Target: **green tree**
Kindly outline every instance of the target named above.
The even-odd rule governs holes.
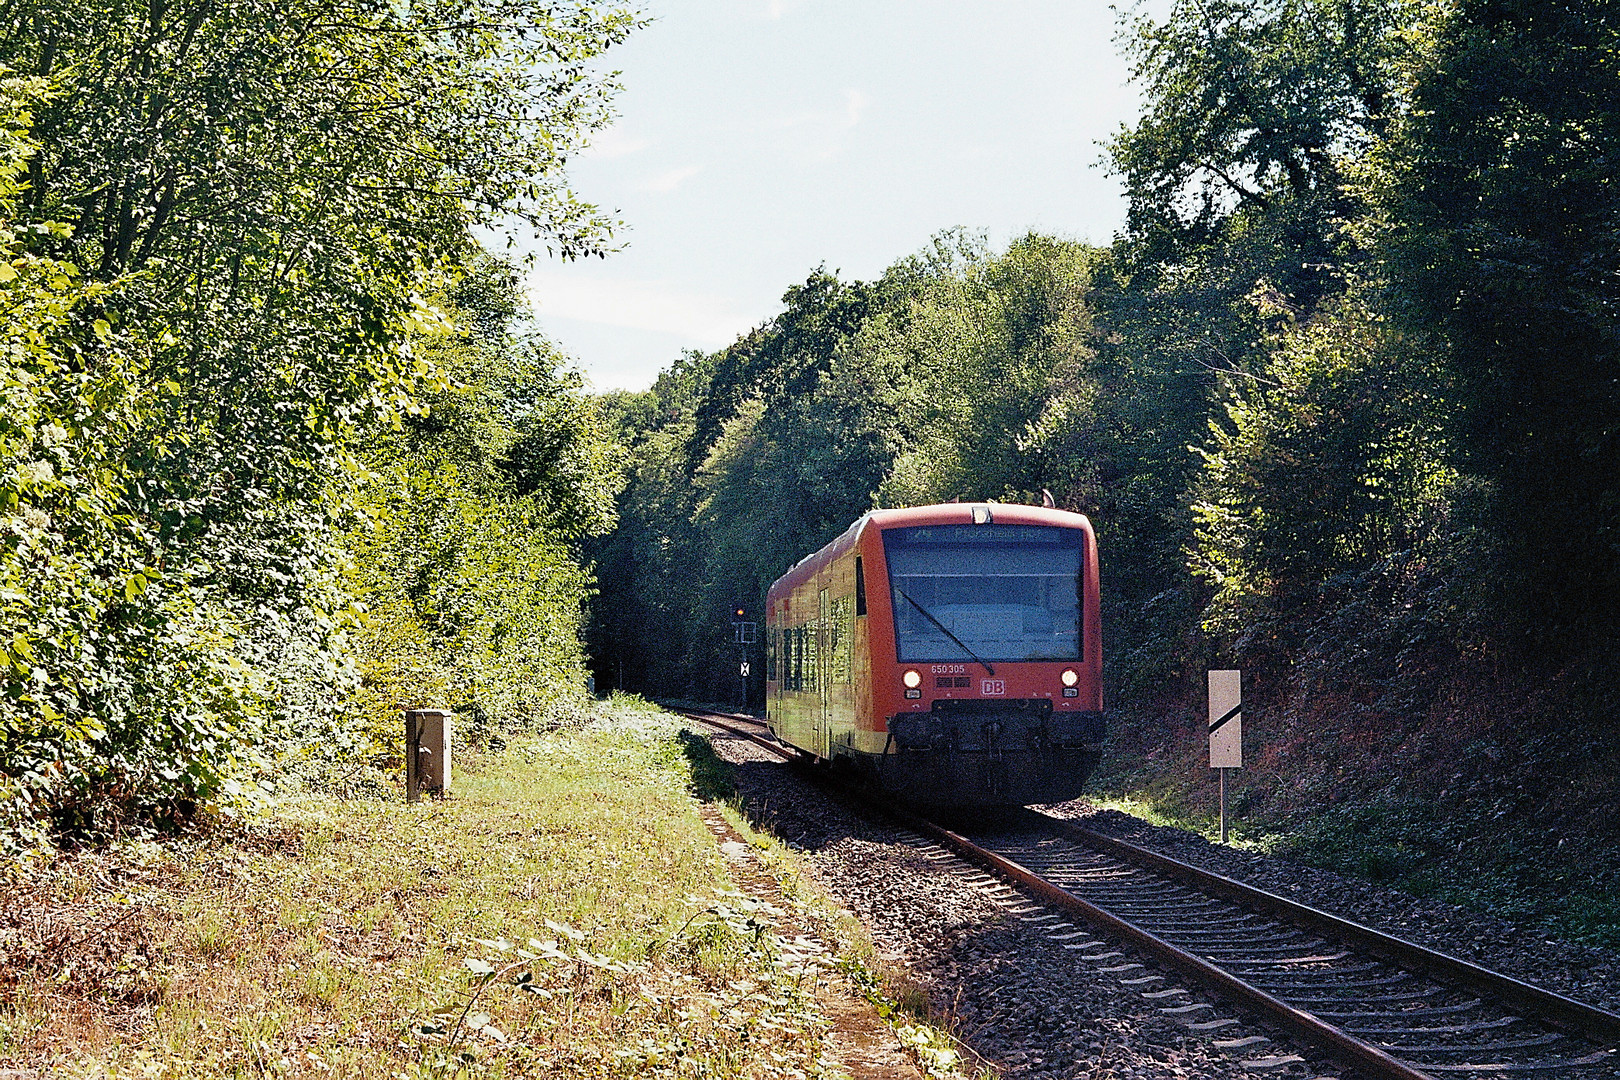
[[[1610,634],[1620,602],[1620,427],[1620,336],[1614,315],[1620,298],[1620,200],[1612,179],[1620,135],[1620,8],[1613,3],[1466,1],[1434,13],[1409,72],[1411,105],[1382,147],[1368,183],[1380,211],[1367,229],[1386,260],[1390,310],[1447,358],[1453,394],[1449,428],[1454,467],[1487,483],[1484,518],[1505,543],[1496,595],[1513,598],[1499,614],[1549,641],[1567,644],[1596,629]]]
[[[376,429],[360,449],[369,474],[352,500],[361,513],[345,537],[350,569],[343,584],[360,614],[353,634],[359,686],[337,728],[299,746],[323,766],[339,743],[382,758],[392,753],[400,708],[450,705],[475,737],[498,726],[555,720],[578,709],[583,699],[582,608],[591,582],[579,559],[580,544],[611,529],[621,477],[618,448],[602,422],[598,407],[551,346],[523,321],[516,275],[506,266],[487,259],[444,298],[445,321],[419,329],[412,346],[445,380],[399,428]]]
[[[1052,454],[1051,436],[1071,412],[1085,410],[1091,389],[1083,377],[1092,358],[1089,295],[1095,252],[1080,244],[1031,233],[1015,241],[999,257],[980,250],[954,272],[933,278],[910,299],[904,312],[884,324],[880,348],[897,353],[913,387],[905,398],[905,428],[913,437],[886,479],[880,497],[890,505],[946,501],[953,498],[1039,500],[1042,487],[1057,486],[1065,468]]]
[[[41,827],[82,828],[110,795],[140,804],[215,789],[235,749],[233,737],[251,718],[251,676],[231,652],[229,614],[203,610],[180,577],[159,568],[161,549],[149,524],[129,515],[130,481],[118,450],[172,390],[150,383],[137,352],[98,313],[116,293],[108,285],[84,282],[73,265],[28,250],[41,234],[13,218],[29,152],[28,111],[44,90],[39,80],[5,79],[0,84],[0,391],[0,716],[0,847],[9,847]],[[45,224],[50,236],[65,236],[66,226]]]
[[[1369,258],[1343,226],[1360,213],[1361,199],[1345,182],[1397,110],[1402,7],[1379,0],[1270,0],[1264,3],[1176,3],[1161,21],[1142,16],[1131,22],[1126,46],[1145,97],[1142,120],[1116,137],[1109,152],[1131,200],[1127,225],[1097,281],[1095,402],[1069,422],[1070,459],[1089,463],[1070,498],[1094,510],[1108,531],[1110,623],[1127,683],[1145,687],[1190,659],[1208,592],[1188,577],[1187,551],[1194,548],[1207,572],[1208,508],[1220,506],[1223,526],[1251,537],[1256,527],[1284,547],[1290,530],[1315,528],[1304,460],[1300,477],[1286,478],[1287,454],[1265,459],[1276,467],[1265,479],[1286,489],[1228,487],[1259,462],[1222,440],[1291,429],[1287,416],[1311,412],[1311,379],[1277,378],[1304,329],[1346,311],[1341,296]],[[1268,576],[1262,592],[1310,590],[1310,576],[1283,584]],[[1264,528],[1252,515],[1274,498]],[[1234,452],[1244,468],[1217,469]],[[1231,436],[1233,417],[1241,417],[1247,434]]]
[[[605,403],[611,415],[610,428],[629,452],[628,483],[618,501],[618,524],[611,534],[586,547],[602,587],[591,607],[588,636],[599,686],[670,695],[690,692],[688,656],[693,652],[693,585],[703,566],[703,539],[692,520],[697,499],[689,453],[695,428],[694,413],[705,397],[716,357],[689,352],[663,372],[649,391],[635,395],[616,394]]]
[[[1121,132],[1109,149],[1114,167],[1125,181],[1130,201],[1128,231],[1158,258],[1214,240],[1233,215],[1268,214],[1284,201],[1316,205],[1308,215],[1321,230],[1340,201],[1341,161],[1365,148],[1383,130],[1389,108],[1395,5],[1385,0],[1180,0],[1162,22],[1138,16],[1126,38],[1126,48],[1146,100],[1142,120]]]
[[[9,752],[0,769],[32,777],[41,805],[125,807],[165,800],[177,806],[216,791],[262,721],[279,733],[326,723],[349,687],[338,534],[358,442],[373,429],[407,419],[442,381],[422,346],[439,317],[425,300],[475,258],[474,226],[527,228],[563,257],[605,252],[612,224],[567,189],[564,162],[607,117],[614,82],[593,61],[636,26],[636,17],[612,3],[266,3],[255,0],[198,0],[170,5],[23,2],[0,15],[0,61],[48,89],[25,121],[37,140],[22,187],[8,195],[15,253],[55,267],[57,306],[19,301],[20,329],[76,377],[95,407],[64,411],[75,423],[28,425],[95,441],[95,486],[84,493],[108,524],[75,534],[84,551],[78,591],[58,591],[37,569],[25,574],[4,635],[28,648],[27,606],[70,595],[64,650],[32,666],[68,686],[54,744],[83,743],[82,770],[70,783]],[[555,540],[546,557],[573,558],[572,540],[602,520],[587,475],[613,486],[589,413],[561,384],[527,378],[528,401],[510,400],[515,441],[501,468],[536,508],[528,516]],[[565,622],[578,594],[577,583],[558,592]]]
[[[1205,616],[1207,624],[1232,633],[1315,600],[1322,583],[1337,573],[1361,570],[1403,552],[1407,558],[1441,526],[1456,477],[1445,465],[1440,403],[1443,381],[1435,363],[1358,297],[1343,300],[1304,325],[1289,328],[1272,342],[1263,374],[1231,388],[1223,423],[1213,423],[1193,506],[1197,528],[1190,550],[1195,570],[1213,586],[1214,596]]]

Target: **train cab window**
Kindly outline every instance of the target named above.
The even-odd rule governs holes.
[[[777,681],[777,669],[778,641],[780,633],[779,628],[770,627],[766,636],[766,681],[771,682]]]
[[[867,614],[866,588],[862,556],[855,556],[855,616],[863,616]]]
[[[887,530],[883,533],[896,628],[897,659],[903,662],[1078,660],[1082,655],[1079,591],[1083,566],[1083,531],[1050,526],[1001,525],[939,525]]]

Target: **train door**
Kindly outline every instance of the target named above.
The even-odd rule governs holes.
[[[780,738],[782,734],[782,689],[787,676],[788,658],[783,649],[784,642],[785,610],[784,602],[779,598],[767,612],[766,641],[766,705],[767,725],[772,734]]]
[[[830,708],[832,654],[830,646],[831,624],[829,592],[825,587],[819,593],[816,627],[817,641],[817,666],[816,677],[818,696],[816,727],[817,753],[830,759]]]

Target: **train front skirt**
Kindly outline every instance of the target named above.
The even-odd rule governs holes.
[[[998,807],[1061,802],[1078,797],[1100,758],[1104,719],[1099,712],[1053,713],[1050,701],[1031,702],[939,701],[931,712],[899,715],[891,718],[884,754],[863,755],[883,790],[922,808]]]

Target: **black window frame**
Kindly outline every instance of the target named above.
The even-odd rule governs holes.
[[[1089,546],[1086,542],[1084,530],[1058,525],[953,525],[910,526],[883,530],[882,534],[887,564],[890,539],[893,534],[904,544],[903,534],[930,528],[974,530],[996,530],[1051,529],[1074,535],[1077,551],[1075,586],[1076,649],[1074,657],[1029,659],[997,657],[985,657],[992,663],[1084,663],[1086,655],[1086,583],[1089,566]],[[937,663],[961,663],[965,659],[960,656],[932,660],[902,657],[902,643],[898,625],[900,613],[896,610],[894,632],[892,642],[897,663],[906,664]],[[894,594],[893,570],[890,566],[885,583],[892,601]]]

